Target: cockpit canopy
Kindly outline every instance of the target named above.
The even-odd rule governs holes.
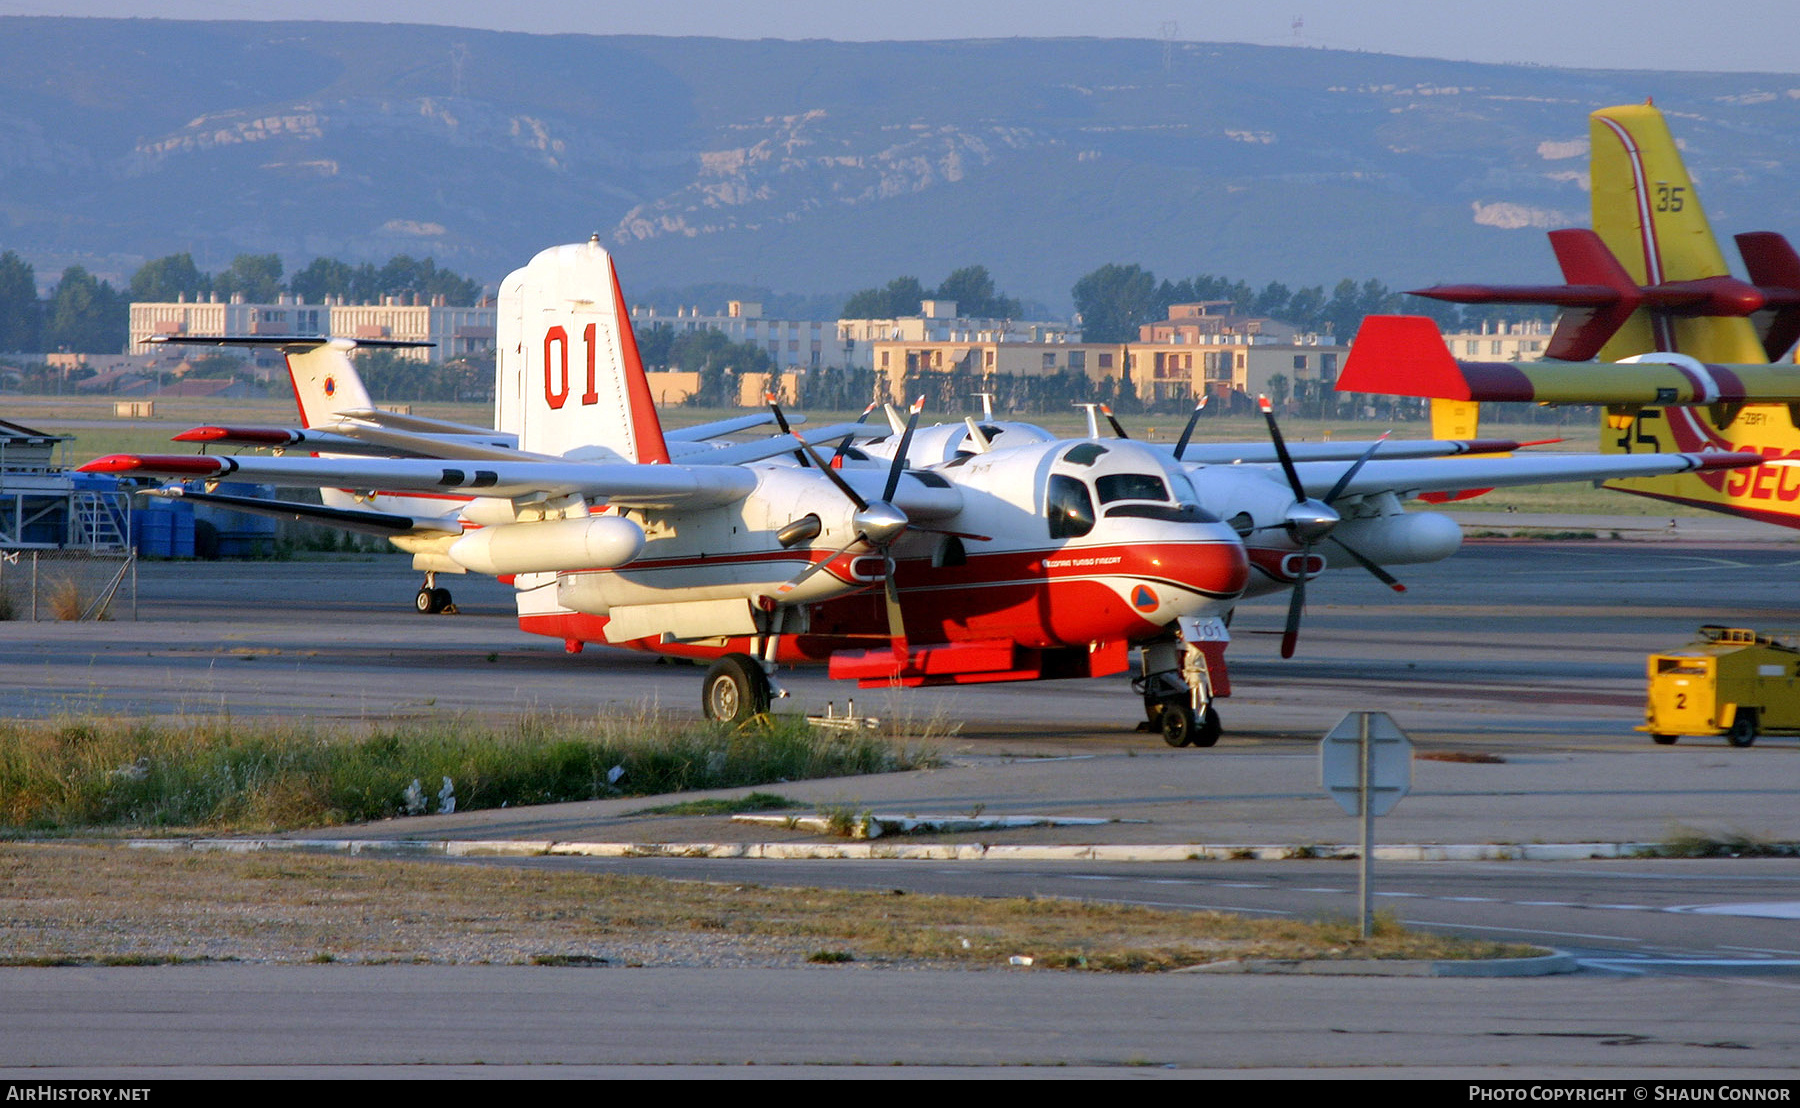
[[[1136,444],[1124,444],[1115,449],[1094,441],[1084,441],[1067,448],[1054,464],[1046,486],[1045,509],[1051,539],[1083,537],[1091,532],[1099,518],[1131,517],[1159,519],[1177,522],[1217,522],[1216,518],[1198,507],[1193,487],[1184,474],[1163,465],[1161,459]]]

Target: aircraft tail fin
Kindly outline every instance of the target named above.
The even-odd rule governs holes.
[[[347,340],[337,339],[317,345],[287,351],[286,359],[303,427],[313,427],[330,422],[333,415],[344,411],[373,408],[373,403],[348,354],[355,345]]]
[[[1433,398],[1430,403],[1432,438],[1440,440],[1476,440],[1479,436],[1479,401]]]
[[[613,261],[595,237],[586,242],[542,250],[527,266],[510,274],[501,286],[497,325],[496,398],[498,430],[516,433],[521,450],[561,456],[616,457],[639,463],[668,463],[670,458]]]
[[[1562,311],[1545,356],[1570,361],[1585,361],[1593,358],[1629,319],[1643,300],[1637,283],[1597,233],[1586,228],[1552,230],[1548,236],[1568,286],[1589,286],[1612,293],[1611,297],[1597,297],[1591,306],[1568,306]]]
[[[1594,230],[1637,285],[1651,287],[1690,282],[1734,283],[1677,147],[1660,112],[1648,103],[1600,109],[1590,115],[1592,217]],[[1703,315],[1689,309],[1685,312],[1638,310],[1603,347],[1600,357],[1608,361],[1655,351],[1684,352],[1706,362],[1747,364],[1763,360],[1762,348],[1747,314]]]
[[[1773,232],[1749,232],[1734,236],[1752,283],[1757,286],[1770,310],[1755,317],[1767,357],[1772,362],[1781,360],[1800,338],[1800,256],[1784,236]]]

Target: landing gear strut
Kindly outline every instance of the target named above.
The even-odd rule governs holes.
[[[1160,733],[1171,747],[1212,747],[1222,735],[1222,723],[1212,704],[1211,683],[1204,655],[1196,645],[1172,636],[1166,640],[1145,644],[1142,648],[1142,675],[1133,679],[1133,688],[1143,696],[1146,718],[1138,730]]]
[[[457,610],[454,605],[450,591],[446,588],[436,587],[435,572],[428,571],[424,583],[415,596],[415,610],[421,614],[456,614]]]

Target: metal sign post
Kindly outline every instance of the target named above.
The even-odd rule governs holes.
[[[1388,813],[1410,789],[1412,772],[1412,743],[1384,712],[1351,711],[1324,737],[1320,745],[1321,784],[1348,814],[1361,816],[1360,876],[1359,887],[1361,934],[1368,938],[1372,925],[1371,890],[1374,817]]]

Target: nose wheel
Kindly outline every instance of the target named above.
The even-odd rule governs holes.
[[[1180,700],[1163,702],[1158,707],[1154,719],[1166,743],[1172,747],[1196,746],[1204,748],[1215,746],[1222,733],[1222,724],[1217,712],[1209,705],[1198,713],[1185,698]]]

